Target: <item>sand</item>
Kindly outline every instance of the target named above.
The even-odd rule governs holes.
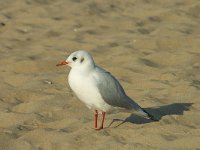
[[[114,1],[98,0],[16,0],[0,0],[0,150],[103,150],[107,149],[162,150],[200,150],[200,26],[200,2],[196,0],[175,0],[171,1],[165,0],[118,0]],[[127,94],[159,120],[155,122],[136,116],[131,116],[127,113],[117,113],[106,116],[105,129],[100,131],[93,130],[93,113],[79,101],[69,87],[66,79],[70,69],[66,67],[55,67],[56,63],[66,58],[70,53],[83,48],[92,54],[97,64],[110,72],[117,77],[123,86]],[[122,122],[116,121],[109,127],[113,119],[126,119],[125,123],[118,125]]]

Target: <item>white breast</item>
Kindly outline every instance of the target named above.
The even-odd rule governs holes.
[[[88,75],[83,75],[78,72],[77,71],[72,69],[69,74],[68,79],[69,84],[71,88],[75,93],[80,100],[84,103],[91,109],[97,109],[95,110],[105,111],[105,112],[109,110],[111,106],[106,103],[105,102],[102,98],[98,90],[96,84],[95,86],[95,81],[93,77],[92,78],[92,74]]]

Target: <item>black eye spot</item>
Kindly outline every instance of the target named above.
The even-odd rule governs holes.
[[[73,57],[72,60],[75,61],[77,60],[77,57]]]

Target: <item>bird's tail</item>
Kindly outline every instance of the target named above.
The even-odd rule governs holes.
[[[129,102],[131,102],[131,110],[133,110],[133,113],[139,114],[138,115],[152,120],[153,121],[160,121],[154,117],[154,116],[149,113],[144,109],[141,107],[130,98],[128,97]]]
[[[147,118],[152,120],[153,121],[160,121],[157,119],[152,115],[142,108],[141,108],[143,112],[147,115]]]
[[[143,117],[148,118],[148,119],[151,119],[152,121],[160,121],[157,119],[154,116],[147,112],[146,110],[144,110],[143,108],[139,107],[137,109],[134,109],[134,112],[133,113]],[[139,106],[139,105],[138,105]]]

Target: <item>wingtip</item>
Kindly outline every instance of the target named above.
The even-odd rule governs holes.
[[[149,120],[150,119],[153,121],[158,121],[160,120],[156,118],[145,110],[143,109],[142,109],[147,115]]]
[[[150,117],[149,115],[149,119],[153,120],[151,121],[157,121],[155,122],[160,121],[158,119],[151,115]]]

